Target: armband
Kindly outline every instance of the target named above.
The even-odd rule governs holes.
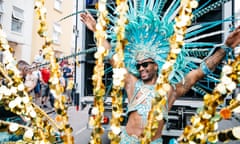
[[[233,53],[233,49],[225,45],[220,48],[223,49],[225,52],[225,59],[227,62],[230,56],[230,59],[233,59],[234,55]]]
[[[112,58],[115,53],[114,51],[110,50],[109,49],[109,53],[105,58],[105,60],[109,60],[112,59]]]
[[[205,75],[212,74],[212,72],[208,67],[205,62],[204,60],[200,65],[200,67],[202,71],[204,74]]]
[[[229,47],[225,45],[221,47],[225,52],[226,54],[230,54],[228,53],[233,51],[232,48]]]

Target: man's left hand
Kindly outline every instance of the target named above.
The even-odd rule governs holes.
[[[226,43],[225,41],[226,46],[233,48],[234,48],[240,44],[240,26],[238,26],[234,31],[230,33],[230,34],[227,38]]]

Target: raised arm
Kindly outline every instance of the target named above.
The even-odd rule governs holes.
[[[177,98],[183,95],[188,92],[195,83],[204,77],[207,73],[207,71],[213,71],[216,67],[222,60],[225,56],[226,55],[226,51],[222,48],[219,48],[214,54],[207,59],[205,60],[205,64],[197,69],[195,70],[193,70],[187,74],[184,80],[184,82],[181,82],[176,85],[176,89],[171,88],[173,89],[169,92],[169,107],[171,108],[172,105]],[[240,44],[240,25],[239,27],[234,30],[234,31],[230,33],[225,42],[225,44],[229,47],[234,48],[238,45]]]
[[[87,28],[93,32],[97,31],[96,30],[96,21],[93,17],[89,12],[85,12],[87,13],[81,13],[80,15],[80,19],[87,27]]]
[[[80,19],[87,27],[87,28],[93,32],[97,31],[96,30],[96,21],[92,15],[88,12],[84,13],[81,13],[80,15]],[[129,86],[132,85],[133,82],[136,82],[137,78],[129,73],[126,75],[125,82],[125,87],[127,91],[127,92],[129,96],[129,91],[133,91],[131,90],[128,89],[133,89],[133,88]],[[110,43],[106,40],[104,40],[103,46],[108,49],[111,49],[111,47]],[[110,59],[111,66],[112,65],[114,65],[114,63],[113,59]]]
[[[87,27],[87,28],[93,32],[96,32],[96,21],[92,15],[88,12],[84,13],[81,13],[80,15],[80,19]],[[110,43],[106,40],[104,40],[103,46],[107,49],[111,49],[111,47]]]

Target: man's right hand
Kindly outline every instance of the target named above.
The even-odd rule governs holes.
[[[97,31],[96,30],[96,21],[90,13],[86,11],[86,13],[81,13],[80,15],[80,19],[88,28],[90,30],[93,32]]]

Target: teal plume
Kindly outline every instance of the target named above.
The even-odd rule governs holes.
[[[138,77],[139,74],[135,66],[137,61],[136,56],[141,55],[141,59],[150,58],[150,56],[158,64],[159,72],[160,74],[163,63],[164,64],[169,53],[169,39],[174,33],[174,26],[175,22],[174,20],[178,12],[180,4],[180,0],[174,0],[170,2],[166,0],[128,0],[129,10],[126,15],[129,22],[125,27],[125,38],[129,43],[125,46],[124,57],[125,67],[133,74]],[[208,33],[207,31],[212,28],[221,25],[222,23],[232,21],[232,16],[226,19],[196,24],[192,24],[187,30],[187,34],[185,36],[185,45],[181,48],[181,52],[178,56],[172,72],[169,77],[169,80],[172,85],[184,80],[185,75],[193,69],[198,68],[200,63],[214,51],[217,46],[223,45],[222,43],[206,42],[202,42],[201,39],[223,34],[224,30]],[[209,0],[193,11],[193,21],[205,14],[215,9],[230,0]],[[201,82],[196,84],[192,89],[203,95],[208,91],[212,90],[210,83],[215,83],[219,82],[219,73],[214,74],[206,76]],[[111,41],[114,53],[114,47],[116,41],[116,37],[114,31],[109,31],[109,37]],[[110,17],[112,24],[110,29],[114,29],[115,24],[117,17],[117,13],[114,18]],[[221,70],[221,67],[217,68]]]

